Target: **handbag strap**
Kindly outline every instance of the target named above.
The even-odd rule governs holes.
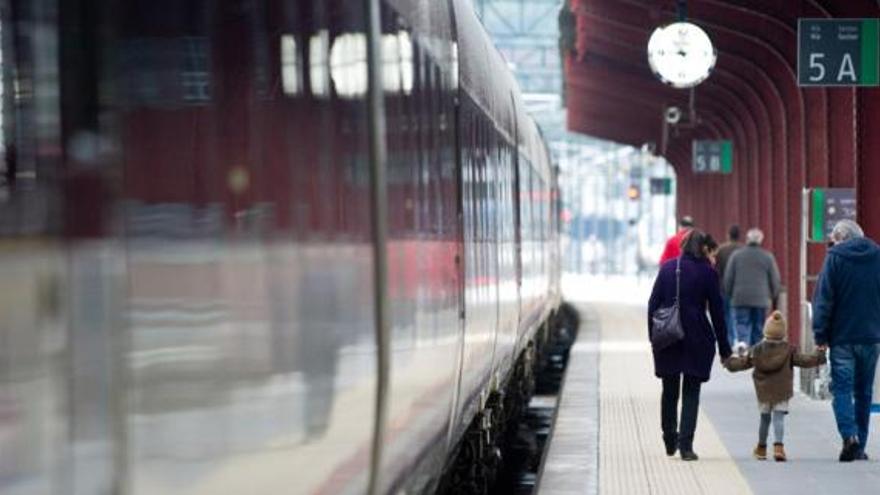
[[[676,306],[679,304],[680,292],[680,274],[681,270],[680,268],[681,260],[681,256],[677,257],[676,270],[676,294],[674,302]]]

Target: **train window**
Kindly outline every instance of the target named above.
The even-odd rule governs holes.
[[[485,242],[488,238],[488,231],[489,227],[488,222],[487,206],[488,200],[488,184],[486,178],[486,171],[489,154],[490,124],[484,119],[483,121],[480,145],[480,160],[478,164],[478,171],[479,175],[478,184],[478,201],[480,220],[480,240]]]
[[[520,221],[518,209],[518,201],[517,178],[518,172],[516,169],[518,161],[513,161],[509,171],[509,183],[508,187],[511,205],[510,208],[510,213],[512,225],[511,237],[511,241],[517,241],[519,234],[518,230]],[[518,151],[516,145],[513,144],[510,151],[511,155],[517,155]]]
[[[470,193],[469,204],[471,211],[471,218],[473,234],[472,239],[476,242],[479,238],[479,234],[478,230],[479,226],[479,212],[477,207],[478,201],[478,187],[477,172],[479,161],[480,123],[475,115],[473,117],[474,138],[471,144],[472,148],[470,151],[471,156],[469,173],[470,179]]]
[[[493,162],[490,169],[489,186],[491,189],[491,197],[489,214],[492,226],[491,238],[493,242],[497,243],[499,239],[499,231],[501,227],[501,222],[499,216],[499,211],[498,207],[500,203],[499,196],[500,191],[498,181],[501,163],[500,154],[500,145],[501,141],[496,134],[493,156]]]
[[[534,199],[536,208],[535,211],[535,220],[536,224],[535,239],[539,241],[543,238],[543,200],[542,187],[540,175],[536,171],[535,176],[534,190],[532,194]]]
[[[473,143],[472,155],[473,155],[471,172],[472,178],[472,184],[471,203],[474,226],[474,238],[477,242],[481,238],[479,229],[480,225],[479,196],[479,180],[478,171],[481,158],[482,122],[476,117],[474,122],[475,136]]]
[[[492,179],[491,171],[494,164],[493,155],[493,147],[495,135],[495,128],[490,124],[487,129],[486,144],[484,151],[483,186],[483,211],[485,219],[484,238],[487,242],[487,251],[489,246],[488,242],[491,242],[494,223],[491,215],[492,191],[492,187],[491,183]]]
[[[436,234],[441,234],[443,229],[443,200],[441,194],[440,181],[442,170],[443,150],[441,132],[436,121],[441,111],[440,102],[441,95],[437,86],[438,81],[439,69],[432,59],[429,72],[427,94],[429,114],[434,117],[429,119],[432,124],[429,128],[428,141],[429,150],[432,150],[430,163],[431,175],[430,193],[432,209],[432,219],[433,229]]]
[[[430,175],[429,162],[432,152],[429,146],[429,127],[427,123],[430,119],[428,103],[426,99],[427,93],[425,73],[429,60],[426,53],[420,45],[416,45],[415,54],[416,67],[415,76],[415,90],[409,97],[413,102],[415,110],[415,117],[419,123],[414,138],[417,157],[414,163],[417,175],[415,186],[418,196],[420,231],[424,236],[431,228],[431,206],[428,196],[428,188]]]
[[[499,215],[501,226],[499,233],[499,239],[503,242],[509,241],[509,212],[508,207],[509,203],[508,184],[508,172],[510,160],[508,149],[508,143],[504,142],[502,150],[502,158],[499,167]]]
[[[468,120],[468,124],[470,128],[470,140],[465,150],[467,154],[467,168],[464,172],[467,183],[467,195],[465,203],[468,209],[465,219],[470,222],[469,229],[471,236],[471,240],[477,240],[477,214],[475,206],[476,186],[474,175],[479,151],[477,147],[479,140],[478,126],[479,124],[474,114],[469,111]]]
[[[282,88],[285,95],[292,96],[298,95],[302,91],[301,69],[299,61],[298,47],[296,39],[293,34],[283,34],[280,38],[280,60],[282,84]]]
[[[528,206],[528,222],[527,237],[530,242],[535,240],[534,232],[535,234],[535,204],[533,194],[533,173],[532,164],[529,162],[527,170],[528,182],[527,180],[525,195],[526,193],[526,202]]]
[[[487,176],[487,170],[489,166],[490,155],[489,150],[492,129],[491,124],[488,119],[484,119],[480,166],[479,172],[480,176],[479,181],[479,203],[481,222],[481,233],[480,242],[481,253],[484,262],[481,274],[485,275],[489,267],[488,258],[490,231],[490,221],[488,213],[489,199],[489,188]]]

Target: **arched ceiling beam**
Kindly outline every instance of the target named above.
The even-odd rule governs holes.
[[[582,49],[597,44],[596,38],[602,38],[608,40],[612,39],[620,41],[625,41],[632,45],[638,46],[643,44],[646,37],[644,26],[633,26],[625,22],[612,18],[608,12],[603,11],[587,26],[589,35],[582,41]],[[744,96],[750,99],[753,107],[758,100],[756,96],[758,92],[752,85],[752,80],[764,81],[768,86],[772,84],[771,78],[759,69],[752,66],[746,69],[752,77],[741,77],[739,82],[730,86],[741,92],[743,87],[750,96]],[[743,72],[743,66],[749,66],[748,61],[742,57],[722,53],[722,58],[727,61],[734,60],[735,68],[729,73],[738,74]],[[764,97],[766,101],[762,101],[758,108],[763,118],[758,121],[765,123],[769,120],[766,106],[769,101],[779,101],[774,99],[777,95],[771,90],[771,94]],[[636,56],[643,61],[643,50],[635,48],[629,58]],[[711,88],[718,85],[711,79],[701,87]],[[765,160],[764,172],[769,173],[771,164],[769,160]],[[769,126],[762,131],[762,136],[772,136]],[[724,66],[729,64],[719,63],[718,69],[720,74],[725,74]],[[592,9],[581,10],[581,14],[593,14]],[[751,184],[758,185],[757,175]],[[643,72],[648,73],[647,65],[643,63],[644,67]],[[778,140],[777,148],[783,146],[782,141]],[[766,206],[762,208],[766,213],[770,209]],[[618,55],[626,59],[627,55]],[[757,70],[758,77],[753,76]],[[764,218],[770,219],[765,213]],[[782,117],[777,117],[781,123]],[[653,81],[653,76],[646,76],[651,78]],[[774,146],[768,146],[771,150]],[[768,198],[767,194],[762,198]],[[656,86],[661,87],[658,83]]]
[[[758,65],[768,65],[772,75],[773,83],[771,87],[776,93],[776,103],[782,107],[780,112],[772,112],[781,136],[773,147],[776,162],[772,170],[772,184],[783,188],[788,181],[789,158],[788,149],[790,145],[793,149],[792,165],[797,168],[803,160],[803,132],[796,132],[793,136],[788,135],[788,127],[803,129],[802,106],[797,89],[793,81],[793,71],[786,64],[778,49],[762,39],[742,33],[743,27],[730,28],[725,24],[730,19],[718,19],[718,9],[725,7],[716,5],[717,9],[707,9],[700,21],[724,49],[758,61]],[[633,1],[625,4],[593,3],[586,4],[582,2],[580,13],[584,10],[603,10],[601,17],[616,19],[626,19],[631,23],[636,23],[646,18],[644,4],[640,13],[639,8],[632,9]],[[779,196],[772,206],[776,217],[763,217],[770,228],[770,235],[774,236],[773,220],[779,219],[784,228],[780,235],[784,237],[788,236],[787,220],[789,201],[785,201]],[[651,26],[640,26],[646,39]],[[732,12],[732,16],[742,16],[744,12]],[[628,8],[630,13],[620,13]],[[765,193],[762,197],[774,197]]]

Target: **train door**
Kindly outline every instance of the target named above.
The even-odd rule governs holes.
[[[515,361],[514,350],[516,342],[516,330],[518,326],[518,301],[519,293],[516,281],[514,262],[515,256],[513,240],[515,229],[513,222],[513,196],[512,185],[515,163],[515,144],[516,124],[513,94],[509,97],[508,121],[512,123],[513,129],[510,134],[502,131],[496,132],[491,151],[492,160],[490,185],[492,193],[490,203],[492,207],[491,217],[493,224],[492,249],[496,299],[495,304],[496,333],[493,366],[497,375],[504,375]]]
[[[114,493],[123,485],[125,462],[118,449],[124,432],[120,419],[122,373],[116,350],[124,346],[125,332],[121,317],[124,272],[112,198],[119,174],[112,145],[112,127],[99,111],[104,94],[98,81],[99,32],[93,28],[98,17],[106,14],[102,5],[87,5],[86,1],[8,0],[0,3],[0,64],[2,68],[0,137],[0,311],[4,317],[0,330],[0,493]]]
[[[52,1],[16,2],[0,2],[0,67],[3,73],[0,88],[0,251],[0,437],[0,492],[60,493],[67,486],[65,456],[69,446],[68,435],[72,430],[65,412],[69,410],[67,370],[70,356],[68,317],[63,290],[68,284],[62,219],[61,142],[58,107],[58,51],[57,18]],[[111,483],[101,485],[109,491]]]
[[[513,241],[515,286],[517,315],[516,324],[518,330],[521,318],[523,268],[522,259],[523,252],[522,245],[521,184],[522,178],[520,173],[522,166],[522,158],[520,142],[520,122],[516,110],[515,98],[511,94],[511,102],[514,109],[514,126],[512,171],[513,225],[514,232]]]
[[[466,283],[465,260],[465,221],[467,196],[465,192],[463,145],[465,141],[463,134],[466,130],[463,124],[461,76],[457,66],[453,82],[454,88],[453,107],[451,111],[451,120],[453,124],[453,141],[452,158],[454,165],[451,183],[454,189],[455,209],[454,235],[450,237],[455,241],[455,265],[458,333],[453,394],[449,414],[449,424],[446,441],[447,451],[451,451],[457,438],[461,431],[456,422],[461,405],[462,373],[465,346],[466,316]],[[448,0],[447,5],[451,22],[453,59],[457,62],[460,58],[457,12],[453,5],[453,0]]]

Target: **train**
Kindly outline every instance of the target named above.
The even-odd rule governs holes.
[[[487,35],[468,0],[1,0],[0,5],[2,151],[0,201],[0,493],[56,493],[292,493],[297,494],[486,493],[501,461],[497,445],[507,423],[529,401],[541,350],[561,324],[558,175],[538,126],[528,114],[512,72]]]

